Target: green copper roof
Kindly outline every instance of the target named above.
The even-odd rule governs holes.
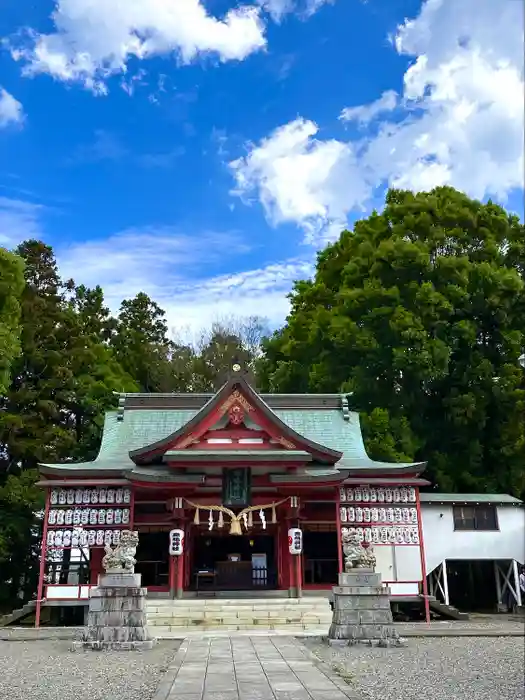
[[[107,412],[99,455],[94,461],[82,463],[68,463],[60,465],[41,465],[43,471],[55,470],[80,472],[86,470],[94,470],[107,472],[132,469],[135,465],[129,457],[129,452],[146,446],[164,438],[182,427],[197,413],[197,409],[140,409],[126,410],[120,417],[117,411]],[[343,457],[337,466],[342,469],[368,470],[382,468],[393,470],[410,466],[406,464],[378,463],[371,460],[366,453],[360,429],[359,416],[358,412],[348,412],[345,420],[342,410],[329,408],[324,410],[297,408],[276,409],[272,409],[278,418],[307,439],[343,453]]]

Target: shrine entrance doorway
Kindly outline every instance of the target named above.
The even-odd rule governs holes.
[[[192,551],[193,556],[191,588],[197,591],[211,590],[224,591],[247,590],[267,590],[277,588],[276,545],[276,533],[254,533],[239,535],[232,535],[215,532],[199,531],[194,533]]]
[[[165,592],[169,591],[169,539],[168,532],[164,531],[154,531],[152,532],[140,532],[139,543],[135,557],[137,561],[135,568],[136,573],[142,574],[142,585],[146,587],[151,591]]]

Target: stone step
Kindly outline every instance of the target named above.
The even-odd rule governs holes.
[[[315,610],[330,610],[330,604],[328,600],[318,604],[313,604],[291,605],[287,603],[282,603],[278,605],[224,605],[218,604],[201,606],[192,604],[182,600],[173,600],[169,604],[159,605],[157,603],[147,602],[147,607],[148,611],[163,612],[170,610],[179,610],[201,612],[201,613],[218,611],[247,611],[265,614],[283,610],[300,613],[304,611]]]
[[[285,630],[293,628],[303,631],[310,628],[315,629],[321,634],[326,634],[332,620],[332,613],[328,598],[312,598],[308,599],[275,599],[269,600],[251,599],[206,600],[198,601],[194,599],[147,601],[147,622],[156,636],[160,636],[158,630],[167,631],[174,637],[182,630],[186,632],[193,630],[209,631],[214,630],[229,631],[248,630]]]
[[[159,605],[147,603],[147,609],[153,611],[163,612],[167,610],[181,609],[182,610],[200,612],[224,610],[256,611],[262,613],[269,613],[275,611],[284,610],[300,612],[306,610],[325,610],[330,609],[330,605],[328,601],[322,605],[310,605],[292,606],[288,605],[274,606],[223,606],[219,605],[211,606],[196,606],[182,602],[175,602],[171,605],[157,606]]]
[[[328,634],[329,624],[322,624],[316,625],[312,624],[296,625],[252,626],[254,625],[222,625],[218,627],[204,625],[200,626],[161,625],[151,627],[150,632],[152,636],[158,639],[172,639],[183,638],[194,633],[200,636],[204,634],[211,636],[224,634],[226,636],[232,632],[240,632],[248,635],[260,635],[269,636],[273,634],[291,636],[298,636],[308,634],[315,636],[320,636]]]
[[[309,597],[307,598],[277,598],[263,599],[259,598],[251,599],[245,598],[233,599],[211,598],[202,599],[196,598],[168,599],[148,599],[148,605],[152,605],[160,607],[171,606],[175,604],[199,607],[221,606],[230,607],[280,607],[284,605],[294,607],[309,606],[324,606],[329,602],[329,597]]]
[[[155,612],[147,611],[147,619],[162,619],[166,618],[175,619],[190,618],[203,620],[219,618],[258,619],[264,620],[281,619],[301,619],[311,617],[331,619],[332,614],[330,610],[306,610],[301,612],[284,610],[267,613],[261,613],[257,611],[237,611],[233,610],[213,611],[208,611],[204,612],[183,610],[165,610],[167,611]]]
[[[288,617],[270,618],[237,618],[232,616],[226,617],[216,617],[205,619],[198,619],[190,617],[179,617],[177,618],[169,617],[147,618],[147,625],[152,627],[159,626],[175,626],[194,627],[213,626],[217,627],[227,625],[244,625],[258,627],[264,626],[268,627],[275,626],[321,624],[330,625],[332,620],[331,616],[324,616],[308,615],[308,616],[292,618]]]

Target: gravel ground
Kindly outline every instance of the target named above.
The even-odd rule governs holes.
[[[152,651],[138,652],[70,652],[70,641],[0,642],[0,700],[58,700],[65,697],[75,700],[151,700],[163,674],[166,670],[180,643],[175,641],[159,643]]]
[[[330,664],[364,700],[437,700],[519,700],[525,699],[524,684],[524,638],[472,638],[450,638],[408,639],[404,647],[387,649],[359,646],[339,649],[331,648],[317,640],[303,640],[307,647],[323,660]]]

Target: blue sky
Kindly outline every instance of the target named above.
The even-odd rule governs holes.
[[[37,237],[54,246],[63,275],[89,285],[101,284],[114,310],[123,298],[145,290],[167,310],[170,326],[199,328],[222,316],[263,315],[275,326],[283,321],[287,311],[286,295],[294,279],[310,275],[316,251],[357,218],[380,205],[387,185],[421,189],[449,183],[479,198],[493,197],[523,215],[523,8],[520,0],[260,0],[244,6],[230,0],[40,0],[8,0],[0,25],[0,244],[10,247],[27,237]]]

